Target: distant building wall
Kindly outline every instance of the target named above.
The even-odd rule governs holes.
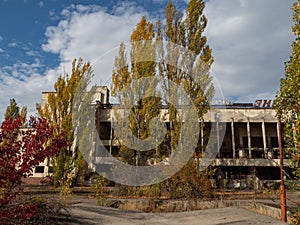
[[[212,123],[221,122],[226,123],[226,129],[224,139],[220,145],[220,151],[216,158],[212,164],[220,169],[223,177],[240,177],[256,175],[259,179],[265,179],[276,180],[279,167],[278,131],[276,113],[273,107],[271,100],[257,100],[254,104],[248,103],[234,103],[213,105],[213,110],[208,111],[204,116],[202,122],[199,118],[199,123],[203,122],[206,125],[204,129],[208,129]],[[99,102],[96,116],[96,120],[98,124],[101,143],[95,143],[94,149],[91,149],[91,153],[101,164],[103,155],[97,155],[97,149],[104,145],[108,154],[118,157],[119,142],[114,139],[114,131],[111,122],[116,119],[114,111],[110,105],[109,97],[110,93],[108,88],[100,85],[97,89],[93,99],[93,103]],[[44,176],[49,173],[51,166],[50,161],[45,161],[35,171],[34,176]],[[161,108],[161,120],[167,124],[169,121],[166,108]],[[47,102],[49,92],[43,92],[41,105],[45,106]],[[284,160],[285,167],[289,168],[289,160]],[[221,120],[216,119],[216,113],[222,115]],[[270,175],[263,175],[264,171]],[[45,168],[43,172],[42,167]],[[259,171],[257,173],[252,171]]]

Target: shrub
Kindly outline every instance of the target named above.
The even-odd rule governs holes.
[[[14,119],[8,118],[2,123],[0,133],[0,191],[0,218],[5,219],[3,218],[19,219],[19,221],[23,221],[32,220],[40,209],[38,203],[24,203],[18,202],[16,197],[22,193],[21,182],[22,178],[26,178],[32,175],[33,169],[47,158],[57,154],[60,149],[67,144],[60,137],[60,135],[56,137],[54,135],[54,130],[45,119],[41,118],[37,119],[31,116],[29,123],[30,128],[23,130],[20,129],[22,122],[19,118]]]

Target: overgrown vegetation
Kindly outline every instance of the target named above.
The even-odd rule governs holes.
[[[73,114],[74,100],[77,88],[83,80],[89,80],[93,72],[90,63],[83,63],[83,59],[73,59],[71,74],[64,74],[60,75],[54,85],[54,92],[49,94],[46,104],[38,108],[39,115],[48,119],[55,129],[56,134],[60,133],[63,129],[64,132],[62,138],[66,141],[67,145],[54,157],[53,156],[52,161],[54,168],[53,180],[55,186],[61,185],[66,186],[70,179],[69,174],[76,172],[71,183],[72,186],[76,182],[78,177],[86,172],[87,166],[85,161],[80,151],[77,146],[73,145],[74,139]]]
[[[122,185],[118,185],[116,190],[113,194],[116,196],[129,197],[141,197],[156,198],[179,199],[204,198],[210,198],[214,196],[214,190],[212,187],[210,179],[213,177],[212,169],[210,168],[205,171],[199,171],[197,168],[197,163],[195,159],[191,159],[182,169],[173,176],[162,182],[146,186],[141,186],[135,187]],[[107,195],[103,188],[105,183],[101,182],[99,186],[98,182],[96,188],[98,195],[97,194],[99,200],[106,199]],[[101,178],[100,181],[104,181]]]
[[[300,1],[298,0],[293,6],[292,10],[294,11],[293,18],[294,24],[292,28],[295,36],[295,40],[292,44],[292,49],[290,59],[286,64],[285,73],[285,78],[282,78],[280,82],[280,90],[277,94],[275,104],[275,108],[277,113],[277,117],[284,122],[283,134],[284,144],[285,142],[284,149],[287,157],[291,159],[292,165],[295,170],[295,175],[300,177]]]
[[[289,219],[291,225],[299,225],[300,221],[300,207],[296,208],[298,209],[291,210],[291,214],[288,219]]]
[[[28,124],[26,123],[27,111],[27,107],[25,106],[22,107],[20,113],[20,108],[17,103],[15,99],[13,98],[9,100],[11,101],[10,102],[9,106],[7,106],[5,114],[5,120],[9,119],[15,119],[19,118],[22,124],[22,127],[27,127]]]
[[[147,139],[151,133],[149,126],[152,119],[159,116],[160,110],[164,104],[167,111],[165,117],[168,118],[168,126],[166,135],[161,144],[148,151],[141,151],[126,145],[121,145],[119,150],[122,160],[129,164],[139,166],[149,164],[149,160],[153,160],[158,163],[171,155],[175,150],[179,144],[181,130],[183,123],[183,116],[178,112],[178,107],[183,105],[180,92],[178,87],[181,85],[196,107],[199,119],[206,113],[210,106],[210,102],[214,94],[214,88],[212,84],[212,78],[208,72],[213,62],[212,51],[206,42],[206,37],[203,35],[207,22],[203,12],[205,5],[204,1],[200,0],[191,0],[188,5],[185,18],[170,1],[165,10],[165,24],[158,20],[156,24],[147,20],[145,15],[137,25],[131,36],[130,43],[131,50],[129,60],[128,60],[125,45],[121,43],[118,55],[115,60],[115,64],[112,76],[112,93],[116,97],[120,104],[126,106],[130,105],[129,125],[132,133],[126,131],[125,133],[141,140]],[[145,78],[155,78],[160,81],[159,85],[155,80],[147,85],[136,87],[136,82]],[[199,146],[195,150],[198,154],[195,156],[200,157],[200,148],[204,146]],[[124,92],[124,89],[129,90],[134,90],[134,93]],[[151,97],[142,97],[148,93],[152,93]],[[115,112],[116,117],[123,117],[116,112]],[[129,142],[132,140],[128,137]]]
[[[45,216],[45,212],[49,209],[40,202],[30,201],[20,201],[19,196],[22,194],[23,190],[21,186],[22,179],[30,176],[33,172],[33,168],[46,159],[55,155],[66,145],[65,141],[61,139],[61,133],[55,134],[54,129],[47,120],[42,118],[36,119],[32,117],[30,118],[29,123],[30,128],[26,130],[21,130],[22,120],[18,117],[14,118],[8,118],[2,123],[0,133],[0,192],[0,220],[6,224],[15,224],[17,221],[26,224],[41,219]]]

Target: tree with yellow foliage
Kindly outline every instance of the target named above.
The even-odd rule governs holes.
[[[277,113],[277,117],[283,121],[284,123],[283,137],[285,145],[284,147],[286,153],[292,160],[292,164],[295,169],[295,174],[300,178],[300,0],[298,0],[293,6],[292,10],[294,11],[293,18],[294,24],[292,28],[296,38],[292,45],[292,51],[290,56],[290,60],[286,64],[285,73],[285,77],[281,79],[280,84],[280,90],[277,94],[275,104],[275,108]]]
[[[202,0],[191,0],[188,4],[184,18],[182,15],[170,1],[165,10],[165,23],[159,20],[156,24],[147,20],[145,15],[137,25],[131,36],[130,43],[131,51],[128,59],[124,43],[120,44],[119,54],[116,58],[112,81],[112,94],[116,95],[119,103],[126,104],[126,99],[138,99],[135,105],[132,106],[130,117],[130,127],[133,134],[138,138],[143,140],[147,138],[149,134],[149,123],[152,118],[158,116],[161,107],[164,103],[167,109],[169,122],[168,129],[165,139],[159,147],[155,149],[155,157],[160,158],[167,157],[177,147],[180,136],[180,131],[182,124],[179,120],[179,115],[176,107],[183,103],[177,98],[180,94],[176,87],[182,85],[185,91],[193,102],[197,110],[199,119],[207,112],[210,106],[210,102],[214,94],[214,88],[212,84],[212,78],[209,73],[210,68],[213,62],[212,51],[208,45],[206,38],[203,34],[207,24],[207,18],[202,14],[206,3]],[[148,91],[154,83],[148,86],[139,89],[135,94],[137,96],[128,96],[128,92],[122,92],[125,88],[134,89],[130,85],[141,78],[151,77],[156,78],[161,82],[157,89],[157,93],[159,97],[148,97],[140,100],[139,96]],[[121,147],[121,154],[126,160],[135,165],[140,165],[138,162],[142,155],[153,158],[153,154],[147,154],[135,151],[126,147]]]
[[[71,75],[67,74],[60,75],[54,85],[54,92],[49,94],[47,104],[42,108],[38,108],[39,115],[48,119],[54,127],[57,134],[61,133],[63,130],[63,140],[67,141],[67,146],[60,151],[53,159],[54,171],[54,184],[58,185],[60,181],[63,184],[67,180],[68,174],[72,171],[76,170],[76,175],[81,174],[86,167],[86,163],[77,147],[73,145],[74,138],[73,115],[74,100],[77,89],[83,80],[89,80],[93,72],[90,63],[84,63],[81,58],[77,60],[75,58],[72,63]]]

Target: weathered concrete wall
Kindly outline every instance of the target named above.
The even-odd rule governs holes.
[[[204,121],[215,122],[215,114],[217,113],[221,116],[222,122],[233,122],[231,121],[238,122],[262,122],[263,120],[266,122],[275,122],[277,121],[276,117],[276,113],[274,109],[268,108],[231,108],[229,109],[223,108],[219,109],[214,109],[208,112],[204,117]]]
[[[249,209],[271,217],[280,220],[281,218],[281,212],[280,208],[267,205],[263,203],[250,201],[251,200],[217,201],[204,201],[199,199],[185,200],[170,200],[148,199],[121,199],[111,201],[112,207],[114,207],[125,210],[129,210],[143,212],[179,212],[199,210],[208,209],[230,207],[237,207]]]
[[[220,121],[221,122],[233,122],[231,121],[238,122],[261,122],[263,121],[267,123],[270,122],[277,122],[275,109],[270,108],[232,108],[228,109],[224,108],[220,108],[218,109],[214,109],[210,110],[207,114],[204,115],[204,121],[207,122],[216,122],[216,114],[219,115]],[[101,109],[100,121],[105,122],[110,121],[111,116],[115,119],[114,113],[114,109]],[[166,109],[162,109],[161,112],[161,118],[164,118],[164,122],[168,122],[168,118]],[[119,109],[120,115],[122,115],[122,109]]]
[[[219,158],[215,159],[214,160],[212,164],[212,165],[217,166],[264,166],[275,167],[279,167],[279,159],[217,159]],[[290,161],[285,159],[284,162],[284,166],[287,167],[290,165]]]
[[[259,203],[255,203],[253,206],[248,208],[249,209],[253,210],[260,213],[274,218],[280,220],[281,218],[281,212],[280,208],[276,208],[271,206]]]

